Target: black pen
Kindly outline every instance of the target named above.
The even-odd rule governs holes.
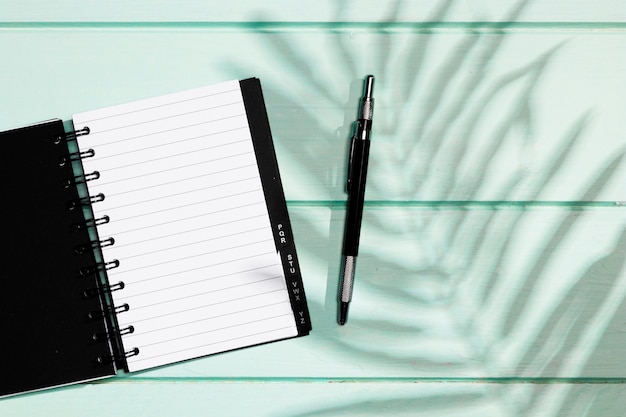
[[[348,201],[343,251],[343,270],[340,297],[340,307],[339,324],[344,325],[347,319],[349,305],[352,295],[356,262],[358,251],[362,218],[368,161],[374,100],[372,95],[373,91],[374,78],[371,74],[366,77],[364,95],[361,101],[359,118],[356,123],[354,135],[352,139],[348,172],[347,190],[348,194]]]

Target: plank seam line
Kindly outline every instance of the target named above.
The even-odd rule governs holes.
[[[383,384],[451,383],[456,384],[471,383],[494,384],[604,384],[626,384],[626,378],[589,378],[585,377],[573,378],[552,378],[548,377],[544,378],[507,377],[497,378],[440,378],[430,377],[420,378],[400,377],[396,378],[392,377],[360,377],[350,378],[334,377],[330,378],[318,377],[225,377],[221,378],[217,377],[138,377],[126,376],[92,382],[96,384],[111,383],[206,383],[214,384],[225,383],[261,383],[265,384],[306,383],[354,383]]]
[[[356,31],[373,32],[430,33],[439,31],[504,33],[520,31],[545,32],[563,31],[613,33],[626,33],[626,22],[489,22],[485,21],[469,22],[399,22],[395,21],[383,22],[346,22],[342,21],[334,22],[259,21],[255,22],[243,21],[219,22],[193,21],[91,21],[0,21],[0,29],[42,29],[46,30],[59,29],[111,29],[115,30],[128,29],[138,29],[147,30],[151,29],[208,30],[232,30],[248,32],[305,31],[321,31],[352,32]]]

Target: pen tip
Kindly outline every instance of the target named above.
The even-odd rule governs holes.
[[[338,321],[340,325],[344,325],[346,323],[347,319],[349,303],[345,302],[341,302],[340,311],[339,321]]]

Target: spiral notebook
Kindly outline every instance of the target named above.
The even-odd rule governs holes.
[[[4,396],[111,376],[121,369],[133,372],[226,351],[306,335],[312,329],[259,79],[229,82],[74,115],[73,128],[68,134],[59,119],[0,133],[2,155],[12,155],[3,166],[5,206],[2,224],[8,246],[2,253],[2,287],[0,302],[3,358],[0,373],[0,396]]]

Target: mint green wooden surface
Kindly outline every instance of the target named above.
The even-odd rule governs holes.
[[[231,415],[304,416],[358,415],[621,416],[626,408],[626,263],[626,8],[621,1],[554,1],[320,2],[311,10],[299,2],[273,0],[252,5],[244,1],[180,2],[12,1],[0,1],[0,130],[54,117],[69,119],[73,113],[230,79],[258,76],[262,81],[314,326],[309,337],[238,351],[93,383],[0,400],[0,415],[102,416]],[[344,185],[349,136],[364,75],[376,74],[374,131],[361,248],[350,321],[344,328],[335,325],[336,303],[345,202]]]

